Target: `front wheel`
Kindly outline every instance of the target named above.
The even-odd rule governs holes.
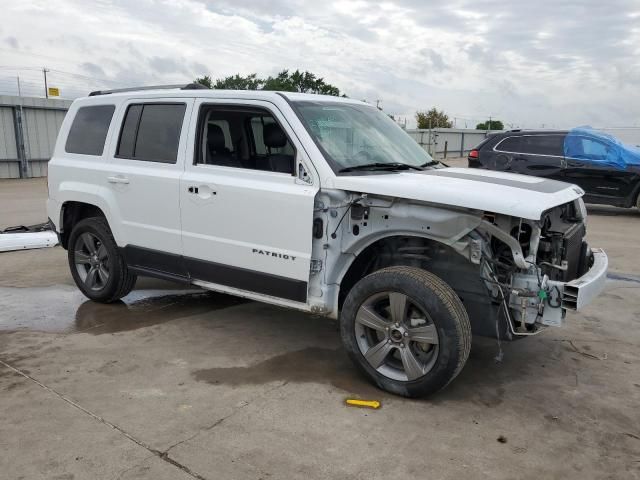
[[[419,397],[433,393],[444,387],[458,375],[467,360],[471,345],[471,328],[466,310],[453,290],[440,278],[420,268],[398,266],[386,268],[370,274],[355,285],[347,296],[340,316],[341,334],[343,343],[354,363],[378,388],[407,397]]]
[[[105,218],[95,217],[82,220],[75,225],[69,237],[68,250],[68,260],[73,279],[80,290],[90,299],[102,303],[110,303],[119,299],[126,295],[133,289],[137,277],[129,271],[123,258],[118,249]]]

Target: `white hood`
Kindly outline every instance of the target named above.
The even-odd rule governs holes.
[[[343,190],[416,200],[432,203],[489,211],[526,219],[537,220],[541,218],[542,213],[550,208],[573,201],[585,194],[582,189],[574,185],[558,181],[510,173],[464,168],[443,168],[423,171],[404,171],[386,174],[358,175],[346,175],[334,177],[334,187]]]

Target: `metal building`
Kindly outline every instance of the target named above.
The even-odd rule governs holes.
[[[483,130],[466,129],[444,128],[437,128],[433,129],[414,129],[405,131],[434,158],[441,159],[449,157],[463,157],[468,155],[469,151],[485,139],[490,132]]]
[[[7,96],[0,96],[0,178],[17,178],[40,177],[47,175],[47,163],[52,155],[57,135],[66,112],[72,102],[68,100],[50,99],[29,97]]]

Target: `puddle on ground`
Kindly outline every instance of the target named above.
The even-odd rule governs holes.
[[[85,332],[95,334],[111,333],[136,329],[153,325],[179,318],[203,313],[236,305],[246,301],[237,297],[200,290],[135,290],[122,300],[108,305],[90,301],[75,287],[57,286],[42,288],[0,288],[0,331],[32,330],[54,333],[72,333]]]
[[[368,396],[376,399],[394,397],[376,388],[360,375],[346,353],[342,348],[334,349],[312,347],[286,353],[272,357],[262,362],[245,367],[215,368],[198,370],[191,373],[196,380],[214,384],[224,384],[234,386],[250,384],[262,384],[278,381],[284,381],[294,383],[328,383],[346,392],[355,392],[364,398]]]

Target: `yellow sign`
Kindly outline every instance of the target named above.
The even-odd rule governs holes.
[[[53,96],[55,97],[60,96],[60,92],[59,88],[55,87],[49,87],[48,90],[48,94],[49,96]]]

